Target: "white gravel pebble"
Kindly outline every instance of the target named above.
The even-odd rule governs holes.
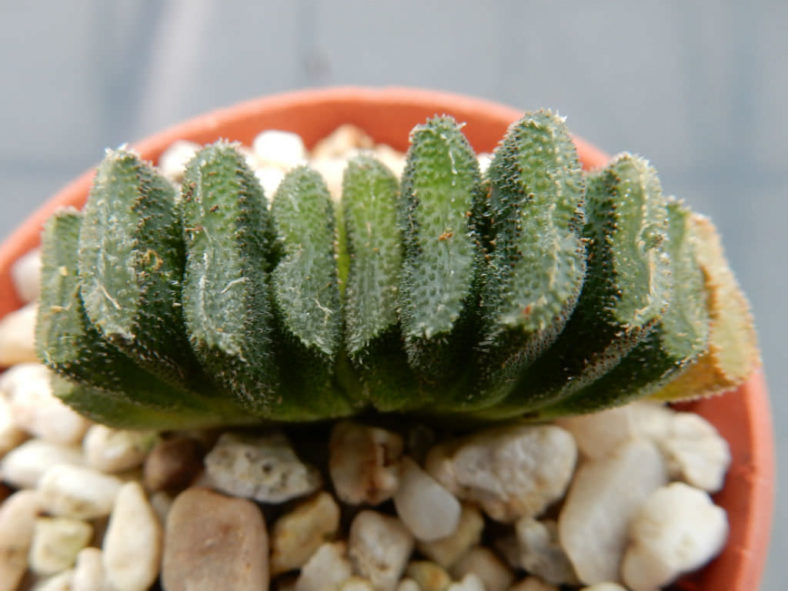
[[[87,465],[100,471],[112,473],[125,471],[141,466],[147,454],[159,440],[158,434],[153,431],[142,431],[120,430],[100,425],[95,425],[89,428],[83,440],[83,449]]]
[[[557,419],[554,423],[570,432],[573,436],[580,452],[584,457],[592,459],[599,459],[609,454],[636,435],[634,426],[628,406],[624,406],[605,410],[600,412]]]
[[[349,421],[344,421],[335,425],[332,431],[329,444],[330,453],[329,464],[330,477],[340,501],[354,505],[364,503],[376,505],[390,498],[399,486],[399,462],[403,449],[403,441],[400,435],[380,428],[372,427]]]
[[[74,568],[70,591],[112,591],[106,579],[106,575],[103,564],[103,555],[100,549],[92,547],[82,549],[77,556],[76,563]]]
[[[611,455],[599,460],[589,461],[581,465],[569,490],[558,520],[559,539],[571,562],[580,581],[585,584],[619,580],[619,568],[627,540],[628,523],[650,493],[666,483],[666,472],[662,457],[654,444],[646,440],[632,440]]]
[[[73,570],[69,569],[50,577],[37,582],[29,591],[74,591],[73,586],[73,578],[74,574]]]
[[[710,492],[716,492],[722,489],[731,458],[729,447],[726,440],[720,436],[715,427],[699,415],[681,412],[674,415],[669,434],[657,442],[667,461],[668,469],[672,478],[681,480],[697,488]]]
[[[361,149],[370,149],[374,147],[374,142],[370,136],[357,126],[350,124],[343,124],[336,129],[329,135],[317,142],[311,150],[310,155],[312,159],[329,158],[340,158],[349,159],[354,151]]]
[[[322,544],[332,538],[339,528],[340,508],[328,492],[322,491],[315,496],[301,503],[292,511],[279,518],[271,531],[270,540],[271,550],[270,569],[273,576],[302,566]]]
[[[617,583],[613,582],[604,582],[584,587],[579,591],[629,591],[628,589],[621,585]]]
[[[551,584],[577,584],[577,579],[571,563],[559,542],[557,525],[553,520],[538,521],[534,518],[524,517],[517,521],[515,528],[519,551],[519,565],[528,572],[538,576]]]
[[[63,464],[79,465],[83,463],[83,458],[81,448],[57,444],[37,439],[32,439],[23,443],[19,446],[6,454],[0,462],[0,475],[3,481],[17,488],[35,488],[42,477],[50,468]]]
[[[699,568],[715,556],[722,549],[728,534],[727,518],[723,509],[714,505],[707,493],[680,482],[676,482],[656,490],[645,501],[630,523],[630,542],[623,559],[622,570],[623,581],[634,591],[651,591],[672,582],[679,574]]]
[[[81,520],[62,517],[41,517],[36,519],[29,557],[29,568],[38,575],[52,575],[68,569],[73,566],[80,551],[87,546],[93,534],[93,529],[89,523]]]
[[[457,529],[461,511],[461,504],[449,491],[423,470],[409,456],[401,460],[400,485],[393,499],[398,516],[417,540],[434,541],[452,534]]]
[[[26,432],[17,426],[12,417],[10,404],[2,394],[0,394],[0,457],[1,457],[21,444],[28,436]]]
[[[295,584],[295,591],[322,591],[329,589],[347,579],[352,575],[351,565],[346,555],[346,544],[343,542],[323,543],[303,567]]]
[[[278,433],[262,437],[246,437],[225,432],[205,458],[205,470],[210,482],[220,491],[239,497],[252,498],[261,502],[278,503],[312,493],[320,488],[321,478],[317,469],[304,463],[299,460],[286,437]]]
[[[81,441],[90,424],[88,420],[67,406],[52,394],[51,373],[44,365],[37,363],[26,363],[14,366],[4,375],[3,388],[8,395],[12,417],[17,426],[35,436],[58,444],[75,444]]]
[[[569,483],[574,469],[577,453],[575,442],[571,435],[563,429],[551,425],[523,426],[519,425],[492,429],[477,433],[459,441],[435,446],[427,456],[427,471],[460,499],[478,503],[489,516],[499,521],[512,521],[523,516],[536,516],[553,502],[561,498]]]
[[[78,519],[92,519],[109,515],[112,510],[117,495],[123,483],[119,478],[104,474],[90,468],[70,465],[54,465],[42,476],[38,487],[42,504],[49,514]]]
[[[473,573],[468,573],[463,577],[461,581],[450,584],[446,589],[446,591],[486,591],[486,588],[482,579]]]
[[[669,434],[675,411],[663,403],[645,400],[647,401],[637,401],[625,406],[629,421],[631,422],[633,431],[638,437],[647,438],[657,441],[662,439]]]
[[[43,510],[40,504],[37,492],[29,490],[17,492],[6,499],[0,507],[0,591],[15,591],[27,568],[28,555],[33,537],[36,520]]]
[[[31,303],[19,309],[9,313],[0,320],[0,367],[9,367],[17,364],[37,361],[34,344],[35,339],[34,335],[37,310],[37,303]]]
[[[374,150],[374,155],[395,174],[396,178],[401,178],[406,164],[406,158],[404,154],[384,144],[378,144]]]
[[[514,579],[512,571],[493,551],[486,547],[476,546],[463,556],[451,569],[451,574],[457,579],[461,579],[470,573],[474,574],[482,580],[486,591],[507,591],[511,585]]]
[[[39,298],[40,288],[41,254],[39,248],[30,251],[15,261],[10,270],[11,276],[15,291],[19,298],[25,303],[30,303]]]
[[[364,510],[359,513],[351,523],[349,536],[348,551],[355,573],[367,578],[381,591],[393,591],[404,570],[412,550],[414,541],[411,533],[396,519],[371,510]]]
[[[103,562],[107,579],[117,591],[146,591],[158,577],[162,553],[162,530],[157,517],[149,503],[139,482],[128,482],[122,486],[117,495],[103,543]]]
[[[344,171],[347,166],[347,159],[335,158],[320,158],[310,161],[310,166],[318,172],[325,182],[331,196],[335,203],[340,203],[342,192],[342,184]]]
[[[269,203],[285,175],[285,172],[280,168],[269,166],[255,169],[254,173],[262,187],[265,195]]]
[[[447,569],[454,565],[472,547],[479,544],[484,526],[484,520],[479,510],[472,505],[464,504],[462,508],[457,527],[453,533],[446,537],[429,542],[418,542],[418,548],[420,552],[443,567]]]
[[[487,171],[492,161],[493,154],[484,152],[477,154],[477,158],[481,174],[484,175]]]
[[[201,147],[199,144],[185,140],[177,140],[164,151],[159,158],[158,167],[161,173],[173,181],[180,182],[183,177],[184,172],[187,165]]]
[[[396,587],[396,591],[423,591],[420,587],[417,582],[410,578],[406,577],[401,579]]]
[[[277,166],[287,171],[305,162],[307,155],[302,139],[299,135],[291,132],[276,130],[266,130],[257,135],[252,142],[252,149],[257,160],[259,166]]]

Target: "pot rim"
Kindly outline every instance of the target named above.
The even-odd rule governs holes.
[[[435,113],[448,111],[460,121],[469,121],[466,131],[472,145],[484,145],[491,150],[507,126],[521,116],[523,111],[491,101],[445,92],[395,86],[375,88],[345,86],[313,90],[301,90],[257,98],[205,113],[165,129],[133,144],[143,158],[154,161],[174,140],[187,139],[203,143],[222,137],[249,142],[254,134],[267,127],[265,122],[276,120],[278,129],[293,129],[304,124],[304,117],[313,119],[312,135],[303,138],[308,146],[334,129],[339,122],[348,120],[361,126],[380,118],[379,109],[392,109],[386,115],[418,122]],[[763,371],[759,370],[735,392],[690,403],[684,407],[709,418],[729,442],[734,458],[723,489],[714,499],[726,508],[731,528],[728,542],[722,554],[703,570],[680,581],[678,588],[690,590],[725,588],[731,591],[752,591],[758,587],[766,560],[774,499],[774,442],[769,402]],[[10,268],[14,261],[37,245],[42,224],[60,207],[82,203],[90,187],[94,172],[92,168],[68,184],[27,218],[0,246],[0,317],[22,305],[14,292],[10,277]],[[608,160],[608,156],[581,138],[574,137],[579,155],[586,169],[601,166]],[[402,147],[407,138],[378,136],[374,139]],[[315,117],[316,108],[323,114]]]

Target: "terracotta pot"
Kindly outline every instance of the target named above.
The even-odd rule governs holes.
[[[399,88],[339,88],[335,89],[296,92],[258,99],[202,115],[138,142],[134,146],[144,158],[153,161],[176,139],[186,139],[201,143],[211,142],[220,137],[249,144],[258,131],[268,128],[290,130],[300,134],[308,147],[343,123],[352,123],[364,129],[376,140],[402,150],[406,149],[410,128],[436,113],[447,113],[468,124],[463,130],[476,151],[492,151],[510,123],[522,116],[520,111],[494,103],[450,94]],[[774,448],[768,399],[763,375],[759,372],[735,392],[690,404],[688,408],[709,419],[729,442],[734,457],[724,490],[714,499],[727,510],[731,527],[729,540],[723,553],[702,571],[681,580],[676,588],[692,590],[754,591],[758,587],[766,556],[773,504]],[[67,186],[37,211],[0,246],[0,317],[19,306],[10,281],[9,268],[17,258],[38,244],[41,224],[57,208],[64,205],[82,206],[94,174],[90,170]],[[575,141],[585,168],[598,167],[606,162],[608,156],[579,138]]]

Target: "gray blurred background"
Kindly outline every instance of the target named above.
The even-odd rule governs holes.
[[[286,0],[128,0],[0,1],[0,238],[5,236],[57,188],[101,159],[104,147],[131,141],[195,114],[255,96],[292,89],[342,84],[407,85],[454,91],[492,99],[524,109],[550,106],[567,116],[571,129],[609,152],[627,149],[647,156],[659,170],[665,191],[685,198],[696,210],[709,214],[721,229],[731,262],[752,302],[760,331],[777,432],[779,473],[788,467],[788,345],[788,315],[785,311],[788,199],[788,115],[788,1],[631,1],[401,0],[397,2]],[[788,498],[779,487],[772,552],[762,590],[786,589],[788,542]]]

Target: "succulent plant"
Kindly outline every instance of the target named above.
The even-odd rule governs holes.
[[[345,171],[341,203],[334,204],[320,175],[304,165],[289,172],[269,202],[236,145],[221,141],[201,149],[189,164],[179,189],[128,150],[107,151],[84,209],[57,212],[44,229],[42,294],[37,327],[38,356],[57,374],[55,391],[66,403],[97,421],[120,427],[165,428],[277,421],[312,421],[353,415],[370,410],[475,421],[521,418],[540,419],[599,410],[645,396],[671,400],[702,396],[732,387],[747,377],[758,363],[758,350],[747,303],[726,263],[713,226],[676,199],[663,197],[656,171],[642,158],[622,153],[602,170],[583,173],[564,120],[547,110],[527,114],[509,128],[484,175],[460,125],[448,116],[435,117],[413,129],[402,182],[369,154],[355,157]]]

